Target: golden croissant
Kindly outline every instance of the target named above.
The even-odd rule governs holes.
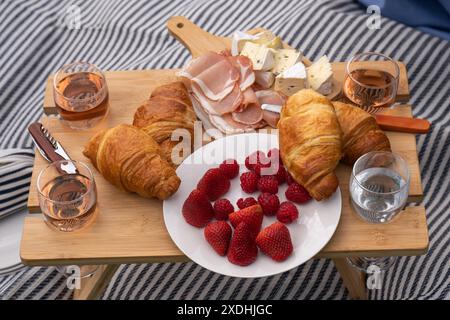
[[[103,176],[107,180],[116,186],[123,190],[136,193],[147,198],[155,197],[161,200],[166,199],[176,192],[180,184],[180,179],[176,174],[174,168],[166,161],[158,144],[149,136],[141,130],[133,126],[122,124],[98,133],[90,139],[83,152],[86,157],[89,158],[95,167]]]
[[[179,141],[171,141],[172,132],[177,129],[185,129],[189,132],[191,140],[189,146],[192,144],[194,127],[194,123],[196,118],[188,92],[182,82],[176,81],[156,88],[152,93],[150,98],[141,106],[137,110],[134,115],[133,125],[140,128],[157,142],[160,146],[165,157],[170,161],[171,157],[172,149]]]
[[[347,164],[352,165],[359,157],[368,152],[373,151],[391,151],[390,143],[386,135],[379,127],[374,117],[362,109],[352,105],[340,102],[332,102],[342,131],[342,140],[343,156],[342,161]]]
[[[305,187],[312,197],[318,201],[330,197],[336,190],[338,186],[338,179],[334,172],[342,156],[341,143],[341,131],[333,105],[327,98],[311,89],[302,89],[288,99],[282,110],[278,124],[279,132],[280,152],[283,162],[294,179],[300,184]]]

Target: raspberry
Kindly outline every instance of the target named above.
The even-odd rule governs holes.
[[[277,148],[273,148],[268,151],[267,156],[270,160],[271,161],[278,160],[279,164],[282,164],[282,161],[279,149]]]
[[[304,187],[295,182],[291,183],[285,193],[287,199],[294,202],[300,203],[304,203],[310,200],[312,198],[311,197]]]
[[[254,205],[258,203],[253,197],[247,197],[246,199],[242,198],[238,199],[237,204],[237,205],[239,209],[243,209],[250,206]]]
[[[220,164],[219,168],[225,176],[226,176],[230,179],[232,179],[236,177],[239,173],[239,165],[235,159],[227,159]]]
[[[286,171],[286,180],[288,185],[291,185],[292,183],[296,183],[296,182],[289,172]]]
[[[245,159],[245,166],[250,170],[254,170],[254,166],[257,164],[267,164],[270,162],[264,153],[265,152],[260,151],[256,151],[251,154]]]
[[[284,167],[280,163],[278,170],[278,171],[275,175],[279,184],[283,184],[286,180],[287,172]]]
[[[253,170],[258,176],[265,175],[270,175],[271,173],[269,169],[267,168],[270,168],[270,164],[262,164],[258,163],[253,166]],[[264,170],[265,169],[267,170]]]
[[[227,220],[230,213],[234,212],[234,208],[233,206],[228,199],[219,199],[214,203],[213,207],[215,214],[215,218],[218,220]]]
[[[241,186],[242,190],[247,193],[252,193],[256,191],[258,184],[258,178],[257,174],[251,171],[250,172],[246,172],[242,174],[241,174],[240,178]]]
[[[200,180],[197,185],[197,189],[204,192],[208,197],[210,201],[214,201],[224,194],[229,190],[230,186],[230,182],[228,178],[223,174],[219,168],[214,168],[208,170]]]
[[[277,179],[273,176],[262,176],[258,181],[258,189],[262,192],[266,192],[270,193],[275,194],[278,192],[278,183]]]
[[[268,193],[263,193],[258,197],[258,201],[262,208],[264,215],[271,216],[276,214],[280,204],[279,200],[277,195]]]
[[[288,224],[291,223],[297,219],[299,214],[298,211],[297,207],[293,203],[289,201],[285,201],[280,204],[277,214],[277,218],[280,222]]]

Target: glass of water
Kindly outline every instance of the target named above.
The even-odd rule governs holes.
[[[350,179],[350,201],[355,211],[361,218],[370,223],[379,224],[385,223],[391,221],[404,207],[408,199],[410,176],[406,161],[400,156],[392,152],[380,151],[373,151],[362,156],[355,162]],[[385,271],[391,267],[396,260],[396,257],[352,257],[347,259],[351,265],[364,272],[368,272],[371,266],[375,266],[380,271]]]
[[[406,203],[408,197],[410,176],[406,161],[401,157],[394,153],[383,151],[373,151],[362,156],[355,162],[350,179],[350,189],[351,203],[356,213],[363,219],[371,223],[384,223],[391,220],[402,210]]]

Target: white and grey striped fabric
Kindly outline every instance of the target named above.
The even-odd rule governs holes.
[[[449,128],[450,120],[450,43],[383,18],[380,30],[369,30],[366,26],[367,16],[364,9],[350,0],[318,1],[254,1],[196,0],[192,1],[104,0],[91,1],[33,0],[1,0],[0,5],[0,149],[7,150],[9,159],[16,157],[26,161],[9,164],[7,173],[0,166],[0,210],[14,210],[25,203],[26,185],[29,180],[32,143],[26,132],[26,124],[41,117],[45,81],[48,75],[64,64],[76,60],[87,60],[106,70],[119,70],[182,67],[190,57],[186,49],[168,34],[164,24],[171,15],[183,15],[210,32],[221,35],[260,26],[271,30],[314,60],[325,53],[333,61],[343,61],[359,51],[380,51],[407,64],[410,80],[411,102],[415,116],[427,118],[433,122],[432,132],[417,137],[425,196],[423,202],[426,207],[431,242],[428,254],[418,257],[402,257],[384,279],[382,289],[371,292],[371,299],[449,299],[450,275],[450,218]],[[208,271],[192,263],[133,265],[122,265],[104,294],[104,299],[350,299],[331,260],[320,259],[311,261],[291,271],[272,277],[257,279],[242,279],[225,277]],[[3,299],[65,299],[71,297],[71,292],[65,288],[64,281],[53,268],[27,268],[17,273],[0,279],[0,291]],[[75,20],[68,24],[67,12],[80,12],[79,29]]]

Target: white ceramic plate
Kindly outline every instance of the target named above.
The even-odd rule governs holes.
[[[16,270],[21,264],[20,255],[19,253],[24,219],[28,212],[28,211],[25,207],[23,210],[19,211],[0,219],[0,274]]]
[[[182,164],[177,168],[177,173],[181,180],[180,188],[174,196],[164,202],[163,208],[165,224],[171,237],[180,250],[193,261],[210,270],[224,275],[236,277],[264,277],[284,272],[303,264],[319,252],[327,243],[335,231],[339,221],[341,212],[341,194],[339,188],[328,200],[319,202],[312,200],[304,205],[297,205],[300,214],[298,220],[288,226],[294,246],[294,251],[289,258],[282,262],[276,262],[259,252],[257,259],[253,264],[243,267],[232,264],[224,257],[217,255],[204,238],[203,229],[196,228],[188,224],[184,219],[181,213],[183,204],[187,196],[196,186],[198,181],[207,169],[216,167],[224,160],[230,158],[236,159],[240,165],[240,173],[247,171],[244,164],[246,156],[252,152],[259,150],[266,152],[273,147],[278,147],[278,137],[274,135],[258,133],[250,133],[230,136],[214,141],[200,148],[184,160]],[[224,197],[230,200],[237,210],[236,202],[239,198],[252,196],[256,199],[260,192],[250,195],[243,192],[240,186],[239,176],[232,180],[230,189]],[[281,202],[286,200],[284,193],[288,184],[283,184],[279,189],[278,195]],[[264,216],[263,227],[276,221],[275,217]]]

